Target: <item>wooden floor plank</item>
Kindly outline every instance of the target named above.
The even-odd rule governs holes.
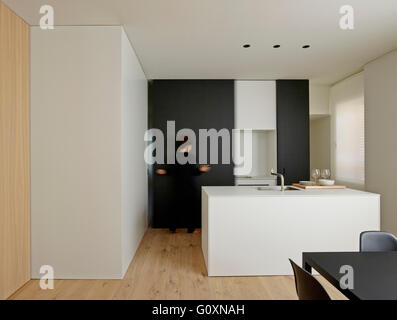
[[[290,300],[297,299],[293,276],[238,277],[207,277],[203,256],[201,250],[201,235],[197,233],[189,234],[184,230],[179,230],[175,235],[164,229],[148,229],[123,280],[55,280],[55,290],[40,290],[39,280],[32,280],[14,294],[10,299],[56,299],[60,300],[77,299],[188,299],[196,300],[211,299],[243,299],[263,300],[270,299],[277,299]],[[334,288],[323,277],[318,277],[333,299],[345,299],[345,297]]]

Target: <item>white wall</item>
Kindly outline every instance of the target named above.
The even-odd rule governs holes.
[[[366,164],[365,168],[366,178],[366,186],[367,190],[381,194],[381,229],[387,231],[397,234],[397,200],[395,186],[397,179],[397,154],[396,131],[397,107],[397,51],[394,51],[368,64],[365,68],[365,134]]]
[[[331,171],[332,177],[336,179],[337,183],[346,185],[353,188],[361,189],[365,189],[364,160],[364,89],[363,71],[346,79],[332,86],[330,90],[331,135]]]
[[[310,137],[310,168],[313,169],[331,169],[331,156],[330,151],[331,147],[330,124],[330,86],[326,85],[312,84],[310,82],[309,89]]]
[[[126,208],[122,197],[123,191],[134,186],[145,188],[146,178],[141,173],[134,182],[128,181],[131,175],[122,179],[124,172],[128,172],[125,160],[129,151],[124,150],[129,136],[122,137],[137,122],[146,124],[146,100],[142,98],[135,100],[132,109],[142,108],[131,122],[122,122],[123,116],[127,111],[129,103],[122,91],[126,84],[122,62],[122,27],[58,27],[54,30],[44,31],[37,27],[31,27],[31,178],[32,278],[38,278],[40,265],[47,264],[54,266],[56,278],[92,279],[97,278],[121,278],[128,260],[133,254],[142,233],[143,224],[139,222],[139,229],[134,225],[141,217],[143,208],[142,203]],[[130,137],[132,146],[139,145],[143,139],[138,127]],[[141,83],[130,88],[131,92],[137,90],[136,94],[140,97],[147,95],[145,86]],[[138,212],[130,213],[138,217],[127,220],[125,212],[132,212],[135,208]],[[137,150],[134,159],[143,158],[143,150]],[[122,245],[127,238],[135,242],[129,247]],[[135,235],[127,237],[128,230]],[[130,75],[137,71],[132,69]]]
[[[147,228],[147,208],[148,198],[147,174],[146,165],[144,161],[143,152],[146,146],[144,139],[144,134],[147,128],[148,102],[147,80],[133,49],[123,29],[122,32],[122,268],[124,274],[133,257],[143,235]]]
[[[272,180],[277,179],[270,174],[271,169],[277,170],[277,135],[275,130],[252,130],[252,135],[251,139],[252,146],[251,150],[244,150],[244,131],[240,130],[238,133],[240,136],[239,140],[233,140],[234,143],[240,142],[239,147],[235,146],[234,150],[239,152],[244,155],[244,163],[251,164],[251,169],[239,177],[246,177],[246,176],[258,178],[264,178]]]
[[[309,112],[311,117],[329,115],[330,111],[329,110],[329,104],[330,86],[325,85],[309,84],[309,102],[310,112]]]
[[[310,169],[330,169],[331,167],[330,158],[331,160],[330,151],[330,136],[331,132],[330,127],[330,116],[310,120]]]

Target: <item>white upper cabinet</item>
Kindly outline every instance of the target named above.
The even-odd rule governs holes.
[[[257,81],[235,80],[235,129],[276,130],[276,81]]]

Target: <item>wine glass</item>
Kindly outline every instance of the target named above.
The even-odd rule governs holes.
[[[321,172],[321,178],[325,179],[329,179],[331,175],[330,172],[330,170],[328,169],[322,169]]]
[[[311,175],[317,185],[317,180],[320,176],[320,170],[318,169],[313,169],[311,173]]]

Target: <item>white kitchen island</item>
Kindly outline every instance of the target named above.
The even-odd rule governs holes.
[[[331,190],[287,190],[283,192],[276,190],[260,190],[256,187],[202,187],[202,249],[209,276],[248,276],[271,275],[293,275],[288,257],[301,264],[302,252],[341,251],[359,251],[359,233],[368,230],[380,230],[380,195],[351,189]]]

